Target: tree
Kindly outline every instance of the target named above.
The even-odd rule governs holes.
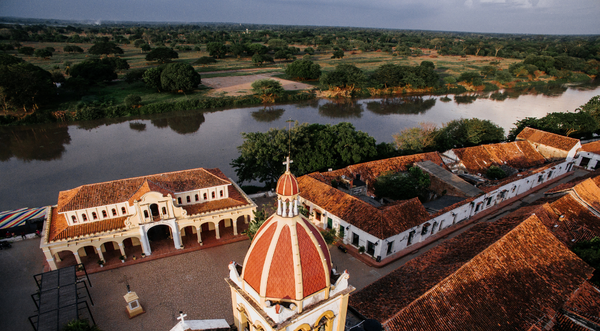
[[[336,50],[334,51],[332,56],[330,57],[333,59],[337,58],[342,59],[344,56],[344,51],[340,49],[341,50]]]
[[[21,47],[18,52],[18,53],[23,54],[29,56],[33,55],[35,51],[36,50],[32,47],[26,46],[25,47]]]
[[[86,320],[73,320],[68,323],[61,331],[100,331],[100,330],[96,325],[90,326],[88,321]]]
[[[132,69],[125,74],[125,76],[124,80],[129,84],[140,81],[142,81],[144,72],[147,70],[145,69]]]
[[[123,54],[123,50],[119,47],[113,42],[103,41],[95,43],[93,46],[92,45],[88,51],[89,54],[101,55],[116,54]]]
[[[36,51],[35,49],[34,55],[37,57],[46,59],[52,57],[53,53],[50,51],[46,49],[37,49]]]
[[[269,46],[274,47],[272,48],[287,47],[288,43],[285,41],[286,40],[273,38],[268,41]]]
[[[263,102],[274,102],[276,97],[280,95],[284,90],[280,82],[276,80],[270,79],[261,79],[253,82],[251,85],[254,93],[258,94],[261,98]]]
[[[581,241],[575,244],[572,249],[576,255],[587,263],[596,270],[590,280],[595,286],[600,286],[600,273],[597,271],[600,270],[600,237],[595,237],[588,241]]]
[[[143,74],[142,79],[147,87],[152,89],[156,89],[159,92],[161,92],[161,77],[162,69],[163,68],[160,67],[156,68],[151,68],[146,70]]]
[[[415,166],[408,169],[406,173],[398,172],[400,173],[387,172],[380,175],[373,184],[376,197],[384,197],[396,200],[405,200],[417,197],[423,200],[426,196],[427,190],[431,182],[428,174],[424,173],[420,168]]]
[[[486,177],[493,180],[503,179],[503,178],[507,177],[507,175],[505,171],[501,168],[497,166],[492,165],[487,169],[486,173]]]
[[[194,62],[196,64],[208,64],[215,63],[217,62],[215,58],[211,57],[204,56],[202,57],[201,57]]]
[[[321,84],[327,88],[331,89],[336,87],[345,88],[352,88],[360,86],[366,81],[365,75],[360,69],[353,65],[347,64],[339,64],[333,72],[326,73],[321,76]]]
[[[252,60],[255,65],[258,66],[262,65],[265,61],[266,62],[274,63],[274,58],[267,54],[261,54],[257,53],[252,56]]]
[[[115,70],[120,72],[124,70],[128,70],[130,67],[127,61],[127,60],[119,58],[120,57],[108,57],[101,60],[103,61],[103,62],[111,65]]]
[[[483,144],[497,143],[505,140],[504,129],[488,120],[483,120],[475,118],[467,119],[454,120],[445,124],[445,126],[438,130],[435,136],[436,146],[437,149],[443,151],[454,148],[468,147]]]
[[[483,84],[483,81],[480,74],[476,72],[465,72],[461,73],[458,79],[459,82],[462,81],[478,86]]]
[[[305,53],[310,55],[314,55],[315,51],[312,47],[306,47],[304,50]]]
[[[146,56],[145,59],[148,61],[156,61],[160,63],[164,63],[169,62],[174,58],[178,58],[178,53],[172,49],[167,47],[157,47],[149,52]]]
[[[348,165],[371,160],[377,155],[375,139],[363,132],[356,130],[352,124],[343,122],[336,125],[309,124],[295,125],[289,133],[286,129],[271,129],[266,132],[241,133],[245,141],[238,148],[241,154],[238,158],[234,159],[231,163],[235,170],[240,182],[257,180],[272,187],[285,168],[282,163],[288,153],[288,146],[292,147],[291,154],[294,160],[292,166],[294,174],[298,176],[311,172],[332,168],[340,168]],[[289,145],[288,135],[292,139]]]
[[[227,50],[226,46],[223,43],[219,42],[211,42],[207,43],[207,52],[208,50],[210,56],[217,58],[221,58],[225,57]]]
[[[117,78],[116,69],[113,62],[107,59],[88,59],[78,64],[74,65],[70,71],[71,77],[79,77],[84,79],[90,84],[92,84],[103,81],[111,81]]]
[[[140,46],[141,51],[144,52],[148,52],[152,50],[151,46],[148,44],[144,44]]]
[[[138,106],[141,104],[142,99],[139,95],[135,95],[131,94],[127,96],[124,101],[127,107],[129,108],[133,107]]]
[[[421,122],[418,127],[408,128],[404,129],[398,134],[393,135],[396,146],[397,149],[403,152],[403,154],[410,154],[419,153],[435,149],[435,133],[437,129],[434,123]]]
[[[288,65],[285,71],[286,75],[298,80],[307,80],[318,79],[321,75],[321,69],[320,65],[313,62],[309,60],[295,60],[292,64]]]
[[[160,75],[161,86],[164,91],[189,91],[197,88],[201,81],[200,73],[199,75],[190,64],[184,63],[169,63],[164,69]]]
[[[266,220],[267,219],[267,215],[265,209],[263,204],[263,209],[259,210],[253,210],[254,218],[249,224],[247,230],[244,231],[244,234],[246,234],[250,240],[251,241],[252,241],[257,232],[262,225]]]
[[[56,88],[52,81],[52,75],[47,71],[39,67],[16,58],[19,61],[14,61],[2,55],[0,63],[0,99],[2,103],[2,107],[5,112],[10,110],[27,112],[39,109],[39,105],[48,102],[55,93]]]
[[[488,76],[493,76],[496,74],[497,70],[495,66],[484,66],[480,72],[480,74],[484,76],[484,78],[488,78]]]

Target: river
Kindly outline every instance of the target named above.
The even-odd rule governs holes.
[[[322,100],[272,106],[229,109],[210,112],[193,111],[163,114],[138,118],[114,119],[92,122],[0,128],[0,211],[25,207],[34,207],[56,204],[59,191],[73,188],[85,184],[199,167],[219,168],[229,177],[236,180],[235,172],[229,164],[238,154],[237,148],[242,142],[241,132],[267,131],[270,127],[285,128],[289,119],[303,123],[335,124],[341,122],[350,122],[359,130],[369,133],[379,142],[393,142],[392,135],[406,128],[416,126],[421,122],[432,122],[438,125],[455,119],[476,117],[493,121],[508,131],[516,121],[525,117],[542,117],[549,112],[572,111],[600,92],[600,86],[594,85],[554,89],[541,92],[537,91],[452,95],[446,100],[442,96],[349,100],[338,102]]]

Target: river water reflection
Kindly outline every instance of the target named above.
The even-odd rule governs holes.
[[[206,112],[195,111],[163,114],[141,118],[110,120],[67,125],[63,124],[0,128],[0,210],[56,204],[59,191],[85,184],[199,167],[219,168],[232,179],[237,179],[229,163],[238,156],[237,146],[242,143],[241,132],[267,131],[271,127],[285,128],[289,119],[303,123],[335,124],[341,122],[350,122],[359,130],[367,132],[379,142],[392,142],[392,135],[405,128],[416,126],[421,122],[444,123],[455,119],[476,117],[490,120],[509,130],[514,122],[525,117],[541,117],[550,112],[572,111],[600,92],[597,84],[592,86],[554,89],[541,92],[534,91],[436,96],[331,101],[321,100],[264,107],[241,108]]]

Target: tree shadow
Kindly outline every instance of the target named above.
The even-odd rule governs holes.
[[[362,116],[363,108],[361,104],[358,104],[356,100],[344,99],[338,99],[319,106],[318,110],[319,114],[325,117],[332,118],[361,118]]]
[[[20,127],[0,128],[0,161],[6,161],[13,157],[26,161],[38,160],[43,161],[48,161],[60,159],[65,151],[64,145],[70,143],[71,139],[69,134],[67,125],[59,125],[61,126],[52,125],[52,126]]]
[[[261,122],[271,122],[277,120],[282,116],[286,109],[280,108],[265,107],[265,108],[252,112],[251,115],[256,121]]]

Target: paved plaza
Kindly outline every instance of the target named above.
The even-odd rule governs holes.
[[[228,275],[228,265],[230,261],[242,263],[250,244],[248,239],[219,246],[210,247],[164,258],[146,261],[99,272],[90,275],[92,286],[90,292],[95,304],[90,309],[101,330],[106,331],[169,330],[176,324],[179,311],[185,312],[189,319],[226,319],[230,325],[233,321],[230,290],[224,280]],[[2,294],[0,301],[0,330],[33,330],[26,317],[35,315],[35,306],[30,295],[36,292],[37,288],[32,276],[44,271],[44,256],[39,247],[39,238],[14,242],[12,248],[0,251],[0,290]],[[350,277],[350,284],[359,289],[364,287],[435,246],[448,238],[441,239],[419,249],[415,254],[410,254],[381,268],[369,267],[349,254],[343,253],[335,247],[330,248],[334,267],[339,271],[348,270]],[[586,173],[577,170],[575,175],[569,176],[540,191],[530,195],[478,221],[492,221],[514,210],[543,196],[543,191]],[[125,308],[126,304],[124,298],[127,283],[136,292],[146,313],[132,319],[128,318]],[[470,228],[469,226],[449,235],[449,239]]]

